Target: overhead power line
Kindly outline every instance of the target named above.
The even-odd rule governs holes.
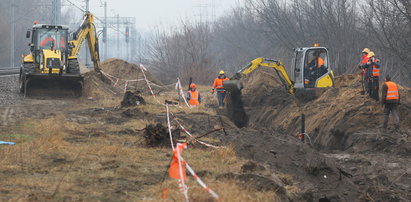
[[[70,4],[78,9],[84,13],[86,12],[86,9],[83,7],[77,5],[71,1],[69,0],[64,0],[69,3],[70,3]],[[126,35],[126,33],[118,29],[113,25],[112,24],[108,24],[109,27],[114,30],[124,35]],[[105,23],[104,20],[101,19],[95,16],[94,17],[94,18],[102,23]]]

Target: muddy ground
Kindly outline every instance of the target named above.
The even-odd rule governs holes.
[[[298,182],[305,199],[317,199],[323,196],[339,201],[407,201],[411,199],[410,182],[411,130],[411,110],[410,89],[401,87],[402,103],[399,109],[401,124],[401,130],[395,131],[390,120],[391,125],[387,131],[382,131],[382,109],[378,102],[372,100],[366,95],[361,95],[360,75],[346,75],[336,78],[336,88],[326,90],[318,97],[312,101],[300,100],[294,95],[287,94],[283,87],[274,81],[276,75],[268,70],[258,72],[242,81],[245,87],[242,92],[244,108],[248,121],[248,128],[256,129],[254,133],[241,134],[241,138],[230,138],[229,141],[235,141],[237,145],[237,151],[241,156],[267,163],[273,169],[290,174]],[[301,127],[301,114],[305,114],[306,131],[311,139],[311,144],[302,142],[296,139]]]
[[[226,128],[205,138],[214,144],[233,147],[241,160],[228,159],[225,153],[217,153],[191,140],[189,146],[194,150],[187,157],[206,179],[221,194],[227,192],[223,201],[314,201],[326,198],[330,201],[407,201],[411,199],[410,176],[410,120],[410,104],[405,95],[401,109],[402,130],[384,132],[378,128],[381,121],[381,112],[378,104],[361,94],[357,76],[345,76],[337,80],[337,88],[328,90],[316,100],[303,103],[285,92],[271,72],[255,72],[243,82],[248,83],[243,91],[242,101],[247,121],[244,127],[239,128],[222,113],[217,113],[204,106],[194,111],[173,109],[179,121],[195,135],[205,134],[212,129]],[[146,145],[144,128],[149,124],[166,124],[165,109],[147,94],[143,94],[149,104],[128,108],[120,108],[121,88],[106,86],[92,75],[93,80],[87,79],[85,94],[81,99],[21,99],[16,88],[10,88],[18,80],[11,77],[0,89],[8,89],[3,100],[13,97],[16,101],[3,101],[0,107],[1,125],[0,135],[2,141],[16,141],[16,146],[0,146],[1,159],[0,174],[2,181],[0,188],[0,200],[66,200],[70,201],[87,200],[113,201],[130,200],[160,200],[150,191],[155,187],[160,187],[170,156],[170,148]],[[296,137],[300,127],[300,113],[306,114],[306,129],[312,141],[303,143]],[[211,201],[209,197],[194,195],[202,189],[196,189],[190,195],[198,201]],[[232,192],[233,184],[226,188],[226,183],[233,182],[246,188],[240,192]],[[214,106],[213,97],[204,93],[205,106]],[[401,92],[408,96],[410,90],[402,88]],[[244,122],[243,115],[236,117]],[[182,200],[176,196],[170,200]],[[166,181],[167,185],[174,183]]]

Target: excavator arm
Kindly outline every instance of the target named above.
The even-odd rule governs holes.
[[[285,69],[283,65],[280,61],[271,59],[262,58],[258,58],[253,60],[249,64],[237,72],[233,78],[231,79],[237,80],[244,76],[249,74],[255,70],[260,67],[266,67],[275,69],[277,74],[279,77],[281,82],[290,94],[294,94],[295,90],[294,83],[290,78]]]
[[[77,59],[77,57],[80,51],[80,49],[85,39],[87,39],[89,51],[93,62],[95,71],[100,72],[100,60],[98,42],[98,38],[95,25],[94,24],[94,15],[89,12],[86,12],[82,23],[77,31],[73,33],[73,40],[69,41],[69,45],[71,48],[71,52],[69,56],[69,59]]]

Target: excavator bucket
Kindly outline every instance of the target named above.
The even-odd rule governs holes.
[[[240,91],[243,87],[242,83],[240,82],[242,81],[236,80],[226,80],[228,81],[224,81],[223,84],[224,89],[228,91],[229,92]]]
[[[24,84],[24,96],[27,97],[79,97],[82,95],[83,81],[83,77],[80,75],[53,75],[35,74],[27,75]]]

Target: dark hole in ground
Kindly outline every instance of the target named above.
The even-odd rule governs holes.
[[[243,102],[241,98],[241,91],[237,89],[232,89],[234,90],[229,90],[231,91],[227,93],[226,114],[229,118],[232,122],[233,121],[236,126],[240,128],[246,127],[248,124],[248,117],[246,113],[245,112]]]
[[[321,199],[320,197],[319,202],[332,202],[326,197],[322,198]]]

